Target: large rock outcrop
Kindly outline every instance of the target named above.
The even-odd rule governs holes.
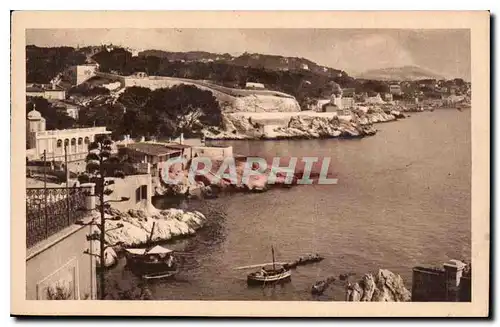
[[[388,270],[380,269],[377,274],[365,274],[361,280],[353,284],[349,284],[347,288],[347,301],[357,302],[355,301],[378,302],[406,302],[411,301],[411,293],[405,288],[403,280],[400,275],[395,274]]]
[[[269,94],[256,94],[242,97],[235,97],[230,106],[226,107],[226,112],[237,112],[241,111],[246,112],[301,112],[300,106],[295,98],[291,96],[287,97],[282,97]]]
[[[361,118],[355,114],[344,116],[338,116],[334,115],[326,116],[320,116],[313,114],[309,115],[305,114],[289,115],[284,114],[282,120],[272,124],[265,125],[251,116],[237,115],[224,115],[222,129],[205,129],[204,134],[207,139],[230,139],[234,140],[249,139],[288,139],[299,138],[306,139],[311,138],[362,137],[375,134],[377,130],[372,126],[372,122],[377,122],[395,120],[394,116],[386,114],[382,112],[372,116],[367,114]],[[262,120],[262,114],[258,117]]]
[[[156,242],[167,241],[176,237],[193,235],[199,228],[203,227],[206,221],[206,217],[198,211],[189,212],[178,209],[158,210],[151,207],[148,211],[131,209],[126,212],[122,212],[115,209],[107,209],[105,216],[106,220],[105,227],[107,232],[105,237],[108,244],[126,246],[139,246],[146,243],[151,235],[151,242]],[[112,247],[107,247],[105,255],[105,265],[108,267],[113,265],[116,261],[117,256]],[[94,254],[99,252],[99,242],[94,240],[93,245]],[[100,217],[96,213],[95,221],[100,223]],[[99,229],[95,227],[95,233],[99,234]]]

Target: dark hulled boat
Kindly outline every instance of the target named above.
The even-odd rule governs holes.
[[[291,280],[291,270],[287,267],[282,265],[275,262],[274,252],[274,248],[272,246],[272,255],[273,261],[271,266],[262,265],[260,270],[247,275],[247,283],[250,285],[259,284],[263,284],[272,283],[270,284],[286,282]]]
[[[173,251],[160,245],[152,246],[153,245],[140,248],[126,248],[125,253],[128,267],[135,273],[145,277],[151,277],[155,279],[172,276],[178,270],[178,263],[173,254]],[[146,244],[151,244],[151,241],[155,225],[154,223]]]
[[[159,245],[157,245],[151,248],[129,248],[125,249],[127,264],[132,270],[144,273],[148,273],[172,271],[177,270],[177,263],[172,250],[163,247]]]

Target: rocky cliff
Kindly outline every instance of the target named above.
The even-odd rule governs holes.
[[[204,134],[207,139],[231,139],[235,140],[250,139],[275,139],[300,138],[304,139],[311,138],[331,138],[338,137],[357,138],[375,134],[376,130],[372,124],[377,123],[391,121],[402,117],[399,112],[395,112],[387,113],[382,110],[373,110],[367,113],[361,111],[351,112],[347,115],[339,116],[335,114],[301,113],[283,113],[282,119],[276,119],[275,115],[273,115],[275,122],[271,123],[263,123],[260,121],[265,120],[266,114],[253,115],[239,115],[227,114],[223,116],[222,128],[213,128],[204,130]]]
[[[355,301],[378,302],[406,302],[411,301],[411,293],[405,288],[403,280],[399,275],[395,274],[388,270],[380,269],[377,274],[365,274],[360,281],[353,284],[349,284],[347,288],[347,301],[357,302]]]

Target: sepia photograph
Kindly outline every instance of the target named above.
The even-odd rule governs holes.
[[[336,305],[348,305],[352,315],[361,315],[354,302],[405,302],[407,306],[432,305],[409,311],[422,316],[442,307],[441,315],[486,315],[488,311],[489,265],[489,30],[488,12],[443,12],[442,26],[424,25],[431,13],[420,13],[392,14],[402,20],[382,27],[383,14],[366,27],[362,13],[350,13],[360,24],[346,23],[347,13],[321,13],[318,20],[339,16],[335,24],[314,26],[314,12],[287,26],[258,24],[258,13],[222,14],[219,24],[211,24],[217,13],[201,15],[208,23],[184,27],[180,18],[164,25],[161,18],[178,14],[157,12],[148,22],[147,13],[133,13],[140,24],[126,26],[119,13],[46,13],[55,17],[76,16],[59,25],[41,12],[21,12],[13,18],[13,93],[12,124],[18,126],[13,142],[13,197],[18,215],[12,231],[21,273],[16,279],[19,314],[38,313],[35,302],[70,313],[80,313],[88,305],[96,310],[109,304],[138,315],[152,302],[160,315],[219,315],[209,307],[189,309],[190,303],[241,303],[235,315],[293,316],[302,315],[336,316]],[[121,23],[101,21],[96,27],[85,26],[94,15],[108,15]],[[157,301],[174,301],[185,308],[176,312]],[[273,311],[275,300],[296,312]],[[69,300],[52,306],[48,300]],[[232,315],[229,305],[220,315]],[[399,315],[396,308],[385,315]],[[74,309],[61,309],[72,302]],[[241,26],[230,25],[242,18]]]

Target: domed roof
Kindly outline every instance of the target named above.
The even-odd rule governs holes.
[[[30,120],[43,120],[43,117],[42,117],[40,112],[33,108],[27,115],[27,119]]]

